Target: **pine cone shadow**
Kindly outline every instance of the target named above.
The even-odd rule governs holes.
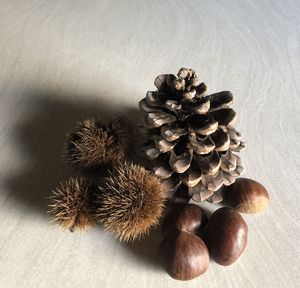
[[[109,104],[101,102],[101,94],[97,97],[88,97],[76,102],[76,98],[66,94],[62,95],[38,91],[38,92],[25,94],[23,99],[28,99],[28,107],[32,107],[31,111],[22,112],[20,119],[26,119],[21,123],[16,125],[11,133],[11,137],[16,145],[16,149],[24,155],[25,160],[22,166],[17,171],[10,175],[4,176],[4,184],[9,193],[8,197],[10,201],[14,201],[16,206],[26,210],[26,212],[37,213],[44,217],[48,217],[47,212],[47,199],[50,195],[51,191],[62,181],[75,174],[72,168],[65,164],[62,158],[63,145],[66,133],[74,128],[75,123],[86,118],[99,115],[105,120],[120,112],[131,121],[138,117],[138,110],[126,107],[110,107]]]

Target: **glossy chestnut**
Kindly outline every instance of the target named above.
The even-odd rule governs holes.
[[[249,213],[251,214],[259,212],[263,210],[268,206],[269,200],[269,195],[265,187],[256,181],[251,179],[243,178],[238,178],[235,182],[227,188],[225,195],[227,202],[236,210],[241,213]]]
[[[170,276],[175,279],[180,280],[189,280],[194,278],[202,274],[207,270],[209,263],[209,253],[207,248],[204,242],[200,238],[195,235],[182,231],[175,231],[170,234],[161,242],[160,249],[160,254],[164,267]]]
[[[207,227],[206,234],[206,243],[209,250],[211,256],[218,264],[226,266],[230,265],[236,261],[244,250],[246,246],[247,242],[248,227],[246,223],[240,214],[233,209],[227,207],[223,207],[214,212],[209,220]]]

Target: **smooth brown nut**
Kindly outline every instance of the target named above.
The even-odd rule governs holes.
[[[243,178],[238,178],[235,183],[229,186],[225,194],[226,199],[232,207],[241,213],[251,213],[251,214],[259,212],[263,210],[268,206],[269,200],[269,196],[267,191],[264,186],[257,182],[251,179]]]
[[[161,242],[160,247],[160,254],[164,267],[170,276],[175,279],[180,280],[189,280],[194,278],[202,274],[207,270],[209,263],[209,253],[207,248],[204,242],[198,237],[194,235],[187,232],[181,231],[177,231],[170,234]]]
[[[203,230],[206,225],[208,221],[207,217],[203,209],[197,205],[193,204],[175,204],[165,218],[162,227],[163,235],[166,236],[174,231],[184,231],[189,232],[193,234],[202,235]]]
[[[246,223],[240,214],[233,209],[228,207],[223,207],[214,212],[209,220],[207,227],[206,242],[208,248],[211,256],[218,264],[226,266],[230,265],[237,260],[246,247],[247,241],[248,228]]]

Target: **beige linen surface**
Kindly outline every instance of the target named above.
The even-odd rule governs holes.
[[[0,164],[1,173],[0,208],[0,288],[31,287],[83,287],[88,288],[137,287],[141,288],[209,287],[299,287],[299,249],[300,193],[299,189],[300,93],[300,0],[232,0],[167,1],[27,0],[0,0]],[[238,114],[237,126],[249,146],[242,156],[246,169],[246,176],[261,181],[270,192],[271,204],[262,214],[244,216],[249,226],[249,245],[239,261],[229,267],[222,267],[212,262],[206,274],[192,281],[180,282],[172,279],[158,266],[156,251],[160,238],[160,231],[152,233],[149,239],[133,246],[121,244],[99,227],[86,233],[63,232],[49,221],[45,199],[58,182],[75,173],[64,165],[60,156],[64,135],[79,119],[99,113],[105,117],[119,111],[129,113],[136,122],[141,121],[136,110],[139,101],[148,90],[154,89],[153,80],[160,73],[176,73],[182,66],[195,68],[212,92],[231,90],[235,96],[234,107]]]

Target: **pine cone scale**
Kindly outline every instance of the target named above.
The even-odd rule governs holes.
[[[197,168],[199,167],[190,167],[187,171],[182,174],[180,174],[179,178],[183,184],[189,187],[193,187],[197,185],[200,181],[202,177],[202,171]]]
[[[205,114],[210,110],[210,106],[211,106],[209,97],[203,97],[201,98],[196,99],[198,100],[191,102],[193,101],[187,102],[183,102],[183,107],[186,109],[184,110],[190,111],[196,114]]]
[[[209,154],[200,156],[200,155],[195,154],[194,156],[196,156],[194,158],[198,166],[205,174],[209,175],[213,175],[219,170],[221,163],[221,159],[218,153],[214,151]]]
[[[228,108],[232,105],[233,99],[233,94],[229,91],[224,91],[216,93],[210,95],[209,98],[210,98],[210,102],[211,110],[215,110],[219,109]]]
[[[171,125],[165,125],[161,127],[161,136],[166,139],[166,140],[170,142],[174,141],[178,139],[182,136],[186,135],[188,133],[187,129],[183,128],[176,127]]]
[[[234,110],[230,108],[224,108],[216,110],[215,110],[211,112],[211,114],[215,120],[220,124],[218,125],[226,126],[231,125],[235,122],[236,118],[236,114]]]
[[[189,169],[193,156],[189,151],[182,154],[178,155],[173,151],[172,150],[169,160],[169,164],[172,169],[177,173],[183,173],[188,169]]]
[[[160,92],[165,92],[167,93],[172,92],[171,85],[170,85],[175,78],[175,75],[169,74],[163,74],[158,76],[157,76],[154,82],[154,84]]]
[[[167,179],[171,177],[171,176],[174,172],[174,170],[170,167],[168,163],[163,163],[162,165],[158,166],[156,166],[153,170],[155,175],[161,179]]]
[[[164,124],[168,124],[176,121],[176,117],[163,112],[151,112],[147,114],[144,120],[144,124],[145,123],[147,127],[152,128],[157,128],[163,126]]]
[[[218,122],[214,120],[214,118],[210,115],[201,115],[195,114],[191,116],[187,119],[187,121],[189,126],[195,133],[200,135],[201,136],[206,136],[216,131],[218,127]]]
[[[217,129],[215,133],[213,133],[210,137],[212,141],[215,145],[215,150],[220,152],[229,150],[230,144],[230,138],[228,134],[223,130],[221,129]]]
[[[162,153],[164,153],[168,152],[174,148],[176,144],[176,141],[172,142],[167,141],[167,140],[160,136],[155,136],[154,139],[155,145],[158,150]]]
[[[192,148],[193,149],[195,153],[200,155],[203,154],[207,154],[214,150],[215,146],[214,142],[212,141],[210,137],[199,138],[194,134],[190,134],[189,136],[189,140],[188,147]]]

